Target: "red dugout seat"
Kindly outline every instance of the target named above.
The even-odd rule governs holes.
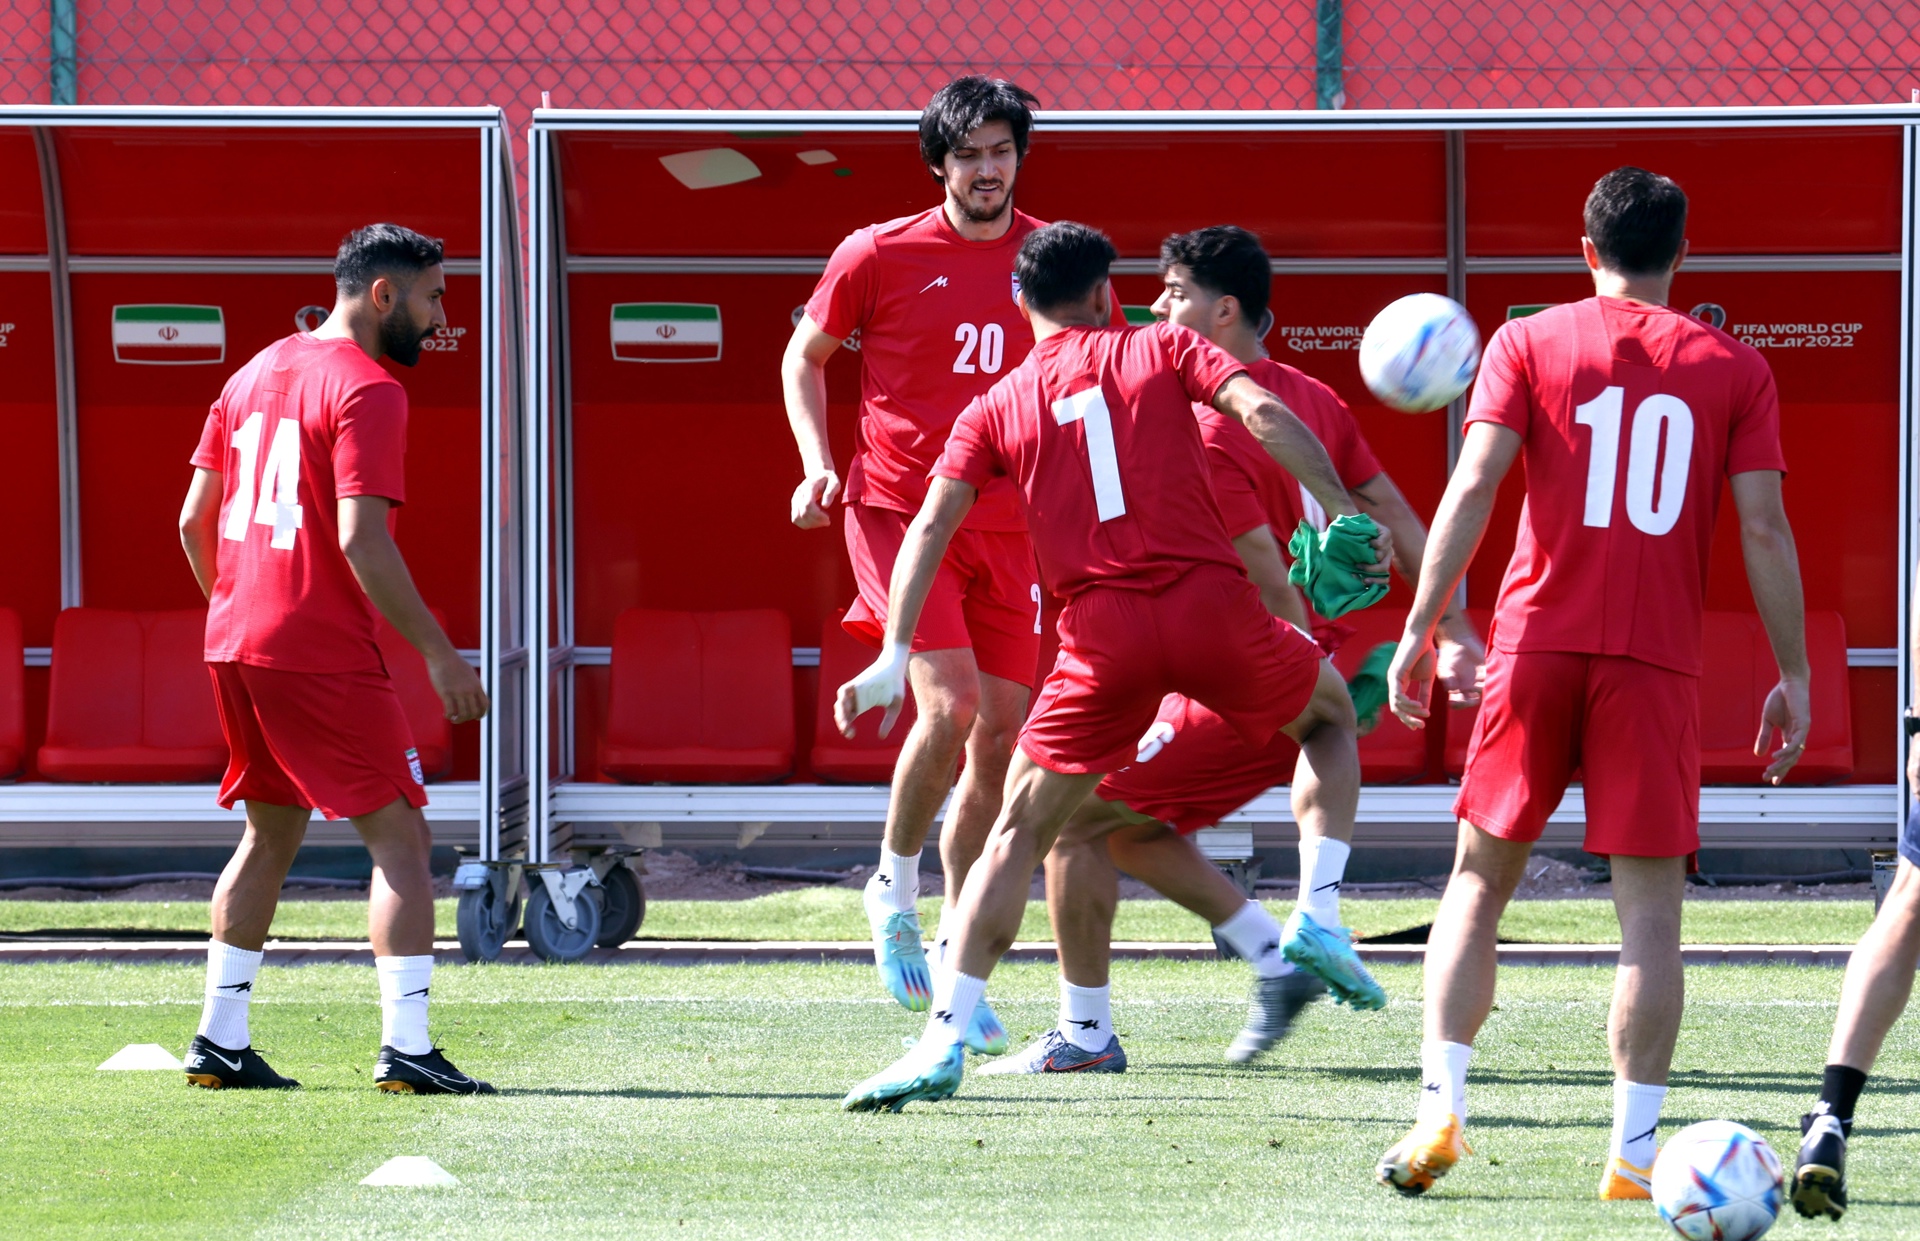
[[[882,712],[870,712],[857,722],[855,739],[841,737],[832,717],[836,689],[866,667],[877,652],[846,633],[840,622],[844,610],[834,612],[823,628],[821,639],[820,689],[817,705],[815,743],[808,762],[815,775],[827,781],[855,783],[888,783],[905,738],[915,719],[915,708],[910,689],[902,715],[886,740],[877,735]]]
[[[445,779],[452,772],[452,726],[445,716],[443,704],[433,687],[423,657],[383,618],[378,621],[377,640],[382,658],[402,703],[425,778],[429,782]],[[445,629],[445,616],[437,609],[430,609],[436,621]]]
[[[1767,695],[1778,681],[1778,671],[1764,627],[1755,613],[1709,612],[1705,617],[1701,710],[1702,782],[1709,784],[1758,784],[1766,762],[1751,753]],[[1792,784],[1832,782],[1850,777],[1854,767],[1844,620],[1836,611],[1811,611],[1806,614],[1806,636],[1812,680],[1812,729],[1804,754],[1787,779]]]
[[[24,650],[21,624],[17,611],[0,607],[0,779],[17,776],[23,768],[25,756]]]
[[[610,702],[605,733],[599,747],[600,768],[608,777],[627,782],[729,783],[774,781],[793,772],[795,749],[790,625],[784,613],[772,609],[719,612],[673,612],[631,608],[617,617],[612,654]]]
[[[219,780],[229,756],[218,721],[212,685],[203,657],[206,616],[204,609],[158,612],[129,612],[76,607],[62,612],[56,621],[46,744],[39,751],[38,768],[47,780],[71,782],[194,782]]]
[[[1383,706],[1377,726],[1357,743],[1363,780],[1370,783],[1403,783],[1421,779],[1427,773],[1427,743],[1425,734],[1407,728]],[[1356,629],[1334,656],[1334,665],[1344,678],[1353,678],[1374,648],[1383,643],[1396,643],[1404,627],[1407,610],[1373,607],[1341,617],[1341,622]]]

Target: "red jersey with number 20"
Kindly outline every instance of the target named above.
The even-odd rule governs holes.
[[[384,670],[375,641],[375,613],[338,544],[337,499],[372,495],[403,504],[407,403],[402,385],[350,340],[298,334],[269,345],[232,377],[209,413],[192,465],[224,473],[218,532],[218,577],[209,606],[205,658],[301,672],[334,673]]]
[[[1246,366],[1187,328],[1161,322],[1147,327],[1070,328],[1038,343],[1023,363],[962,412],[932,473],[982,489],[1000,477],[1012,478],[1023,503],[1042,578],[1054,594],[1067,599],[1095,585],[1157,592],[1201,563],[1241,568],[1214,497],[1193,403],[1208,401]]]
[[[1696,677],[1701,671],[1702,614],[1709,549],[1724,477],[1746,471],[1786,469],[1779,441],[1779,406],[1773,376],[1757,351],[1709,325],[1671,308],[1597,296],[1507,322],[1488,344],[1467,420],[1505,426],[1522,436],[1527,492],[1512,560],[1501,585],[1493,641],[1503,652],[1554,651],[1628,657]]]
[[[845,339],[857,331],[862,374],[861,408],[856,427],[856,452],[846,479],[846,500],[916,514],[925,498],[928,474],[959,411],[1019,364],[1033,345],[1032,330],[1016,304],[1015,260],[1024,238],[1043,224],[1016,210],[1009,230],[995,241],[970,241],[954,229],[941,206],[919,214],[858,230],[840,243],[806,306],[807,316],[828,335]],[[983,492],[965,525],[979,530],[1020,531],[1024,526],[1010,485],[1003,483]]]

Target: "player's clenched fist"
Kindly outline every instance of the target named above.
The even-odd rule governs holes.
[[[1390,709],[1409,729],[1423,729],[1429,714],[1429,704],[1435,669],[1435,663],[1431,639],[1417,639],[1410,634],[1403,636],[1390,664],[1387,676]]]
[[[831,525],[831,517],[827,510],[839,497],[842,483],[831,469],[811,473],[794,491],[790,507],[792,524],[801,529],[813,529]]]
[[[839,687],[835,705],[835,720],[842,734],[851,740],[855,734],[855,723],[859,716],[876,707],[886,708],[878,733],[883,739],[889,734],[904,706],[910,647],[903,645],[888,645],[877,660],[853,679]]]
[[[427,661],[431,684],[441,699],[447,719],[456,724],[479,720],[489,710],[489,700],[478,673],[464,658],[456,653],[450,657],[444,656]]]

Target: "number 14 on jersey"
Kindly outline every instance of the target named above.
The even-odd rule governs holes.
[[[304,515],[297,498],[300,469],[299,420],[282,417],[276,424],[262,473],[256,485],[265,415],[258,411],[251,413],[233,435],[231,443],[240,456],[237,484],[222,533],[225,539],[244,542],[250,522],[272,528],[271,547],[284,550],[292,548]]]

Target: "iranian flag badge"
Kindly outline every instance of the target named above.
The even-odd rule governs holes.
[[[194,364],[221,363],[225,357],[225,336],[223,314],[220,306],[170,305],[122,305],[114,307],[112,338],[117,362],[141,364]]]
[[[613,355],[617,360],[637,362],[714,362],[721,358],[722,334],[720,307],[708,304],[659,303],[629,303],[612,305],[611,334]]]

